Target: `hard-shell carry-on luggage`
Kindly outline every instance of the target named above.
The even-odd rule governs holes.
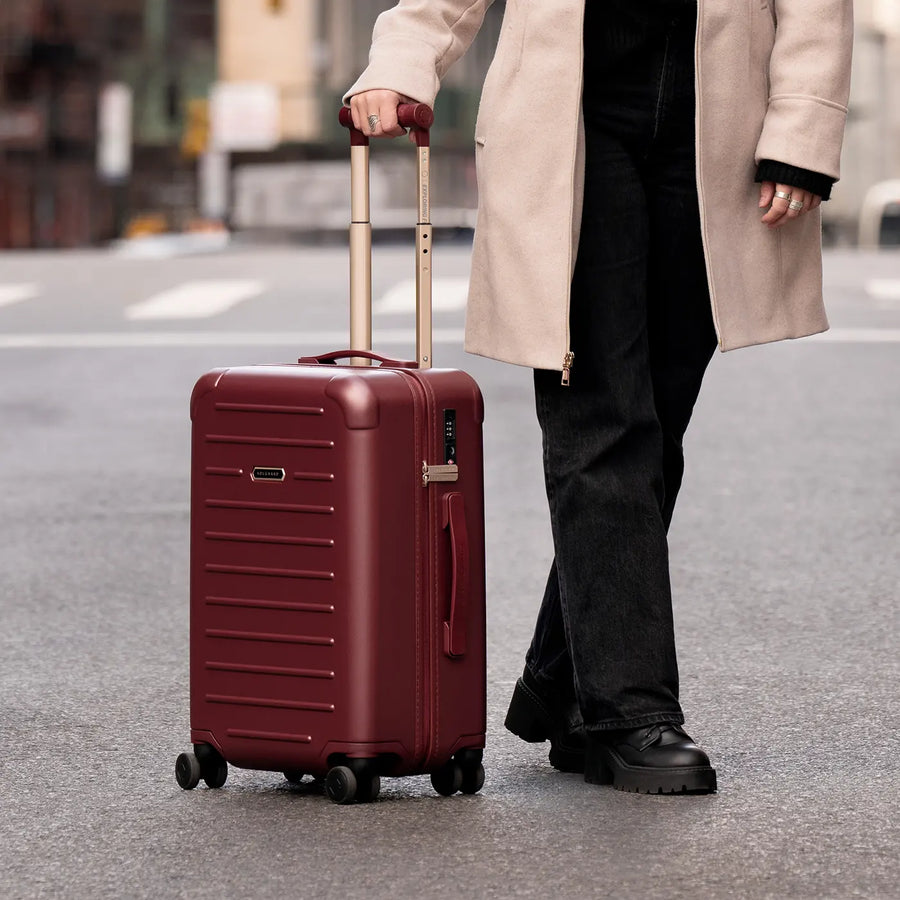
[[[371,801],[378,797],[381,776],[429,774],[439,794],[476,793],[483,784],[482,752],[486,729],[485,597],[483,535],[482,398],[476,383],[462,371],[431,368],[431,227],[429,223],[429,107],[401,106],[403,124],[417,126],[419,193],[417,237],[418,331],[417,362],[389,360],[371,354],[371,229],[368,212],[368,141],[341,112],[352,140],[351,349],[293,363],[214,370],[197,381],[191,401],[192,437],[190,637],[191,751],[177,757],[176,778],[182,788],[223,786],[229,766],[282,772],[289,781],[324,776],[326,792],[334,802]]]

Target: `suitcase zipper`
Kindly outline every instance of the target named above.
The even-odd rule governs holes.
[[[423,766],[427,764],[433,752],[434,745],[433,732],[437,711],[433,710],[436,680],[433,669],[436,652],[434,637],[435,628],[433,583],[435,574],[430,564],[430,548],[435,544],[435,537],[432,533],[432,521],[431,492],[417,487],[415,502],[417,533],[423,536],[424,556],[416,561],[420,569],[419,580],[425,600],[423,615],[417,622],[417,633],[424,635],[422,650],[417,659],[417,682],[421,676],[421,690],[418,694],[419,711],[417,717],[419,728],[416,738],[416,752],[418,765]],[[398,374],[409,384],[414,400],[416,426],[416,459],[427,460],[432,452],[431,429],[428,419],[428,402],[425,388],[413,374],[398,370]]]
[[[438,536],[435,524],[438,518],[435,491],[427,489],[418,493],[424,494],[424,545],[427,551],[424,567],[427,601],[426,605],[425,682],[424,724],[425,728],[424,763],[426,767],[431,761],[438,747],[439,693],[437,662],[440,649],[437,642],[437,566],[435,558],[438,545]],[[425,434],[422,441],[423,462],[436,457],[434,422],[429,419],[429,409],[436,409],[433,393],[425,382],[411,376],[420,390],[423,403],[423,418],[426,423]]]

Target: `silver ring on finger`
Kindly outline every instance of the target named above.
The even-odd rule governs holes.
[[[789,203],[789,209],[794,211],[798,211],[804,208],[804,203],[798,200],[794,200]]]
[[[793,195],[789,192],[781,191],[776,191],[774,196],[777,198],[786,200],[790,201]]]
[[[367,119],[370,130],[374,132],[378,125],[380,121],[380,117],[374,114],[373,115],[369,115]]]

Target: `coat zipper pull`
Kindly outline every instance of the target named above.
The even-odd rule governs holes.
[[[565,354],[562,371],[562,378],[561,385],[567,387],[570,385],[570,379],[571,371],[574,361],[574,352],[569,351]]]

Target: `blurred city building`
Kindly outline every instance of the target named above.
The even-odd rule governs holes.
[[[179,151],[189,96],[205,96],[215,75],[215,0],[2,0],[0,7],[0,247],[61,247],[85,245],[108,239],[120,230],[127,211],[151,207],[191,207],[194,188],[193,169]],[[112,177],[97,170],[101,96],[110,83],[121,83],[129,88],[133,118],[120,137],[130,142],[128,171]]]
[[[276,86],[280,108],[281,145],[269,151],[232,154],[231,221],[236,227],[273,233],[328,231],[344,229],[347,218],[347,136],[336,123],[342,95],[364,68],[375,20],[394,0],[219,0],[219,77],[224,84],[263,81]],[[481,86],[498,37],[505,3],[495,2],[472,49],[447,77],[441,91],[434,134],[433,205],[435,227],[472,228],[476,191],[472,142]],[[415,205],[414,157],[405,141],[379,145],[372,158],[373,220],[377,226],[390,228],[414,222],[408,210]],[[213,144],[218,130],[215,111],[212,117]]]
[[[235,148],[226,161],[230,178],[248,166],[284,165],[286,175],[309,162],[343,159],[347,139],[335,122],[340,96],[364,65],[374,20],[391,0],[0,0],[0,247],[77,246],[105,241],[124,232],[186,227],[202,208],[203,173],[221,171],[221,166],[203,166],[209,151],[217,148],[208,98],[222,85],[268,85],[276,93],[279,115],[276,140],[264,149]],[[498,1],[474,50],[448,81],[442,102],[439,136],[448,160],[442,181],[456,204],[471,205],[475,185],[468,154],[480,83],[498,33],[504,3]],[[129,128],[107,121],[112,110],[130,110]],[[226,113],[247,114],[232,102],[234,92],[222,91]],[[130,91],[127,105],[121,92],[109,92],[108,85],[122,85]],[[129,152],[104,146],[126,140]],[[118,158],[125,169],[107,168],[109,158]],[[244,202],[244,208],[262,209],[259,202]]]
[[[202,214],[220,216],[237,227],[284,232],[336,228],[345,216],[346,138],[335,119],[340,97],[364,66],[374,20],[395,0],[0,0],[0,247],[56,247],[100,243],[125,233],[192,228]],[[852,107],[843,162],[844,176],[825,212],[829,233],[835,240],[850,240],[867,190],[876,182],[900,177],[900,0],[856,0],[857,35]],[[480,88],[500,30],[505,3],[499,0],[489,8],[482,32],[466,57],[446,76],[438,104],[435,132],[435,209],[445,211],[448,225],[469,223],[475,196],[472,138]],[[380,203],[398,208],[412,205],[411,157],[404,142],[395,142],[373,154],[373,184]]]
[[[3,156],[0,171],[0,246],[51,245],[73,233],[80,236],[87,226],[82,220],[91,205],[86,196],[91,191],[93,170],[90,161],[93,139],[92,103],[100,77],[98,56],[68,23],[65,10],[56,5],[35,3],[24,0],[4,0],[0,22],[0,149]]]

